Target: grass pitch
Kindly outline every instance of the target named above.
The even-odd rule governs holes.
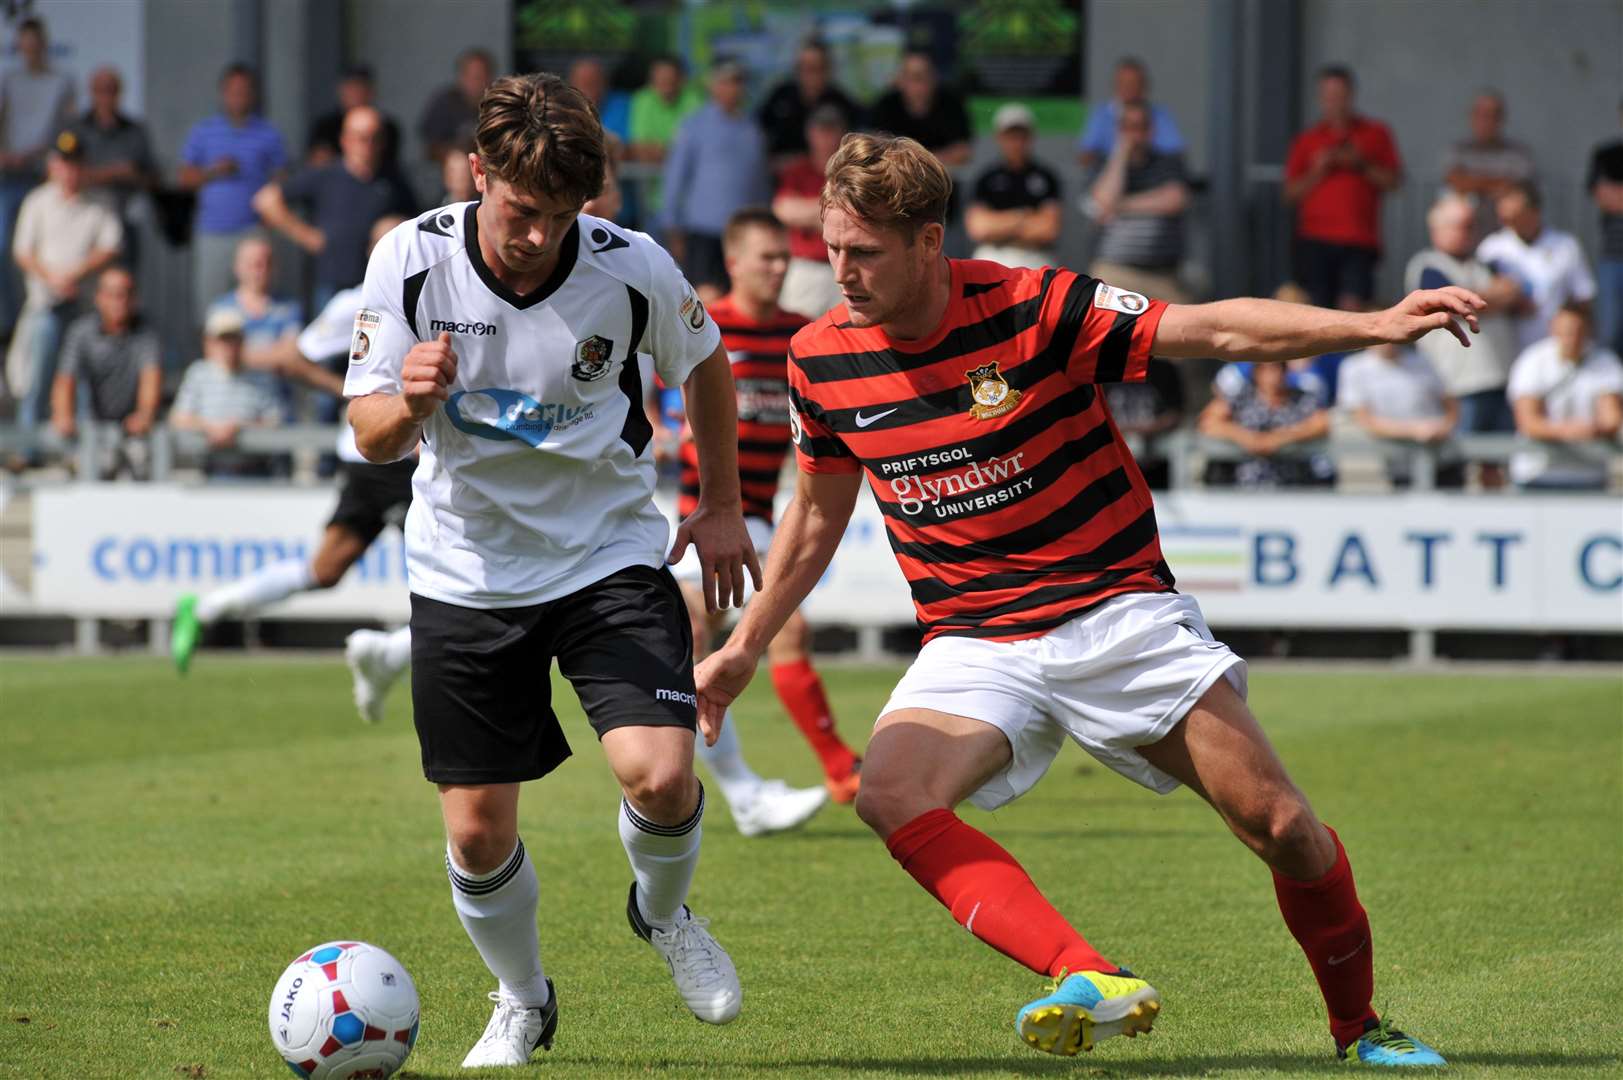
[[[349,710],[347,674],[338,660],[242,660],[203,655],[185,682],[155,659],[0,661],[0,1078],[286,1077],[264,1027],[269,991],[284,965],[314,942],[350,936],[389,948],[412,972],[422,997],[422,1036],[405,1070],[414,1077],[450,1077],[487,1019],[489,979],[449,907],[435,797],[420,775],[404,692],[380,727],[364,728]],[[1309,969],[1278,918],[1268,875],[1186,791],[1160,800],[1069,748],[1035,792],[995,815],[963,811],[1020,857],[1047,894],[1104,952],[1154,981],[1166,1005],[1152,1038],[1112,1041],[1074,1060],[1035,1054],[1014,1038],[1013,1013],[1043,982],[972,940],[896,866],[848,808],[831,807],[799,834],[746,841],[714,799],[692,903],[735,957],[747,993],[741,1020],[720,1030],[696,1023],[678,1004],[663,965],[625,926],[622,904],[630,875],[615,835],[616,789],[570,691],[557,691],[577,757],[525,793],[522,829],[541,876],[543,953],[563,1010],[556,1048],[516,1075],[717,1077],[1310,1076],[1337,1070]],[[1254,675],[1252,700],[1297,779],[1347,843],[1376,933],[1377,1007],[1448,1055],[1462,1078],[1623,1076],[1623,684],[1613,677],[1264,673]],[[813,783],[816,766],[760,679],[739,711],[748,756],[762,773]],[[825,675],[845,733],[863,734],[899,671],[834,668]]]

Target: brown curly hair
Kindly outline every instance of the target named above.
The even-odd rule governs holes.
[[[583,204],[603,191],[607,154],[603,130],[595,107],[585,95],[552,73],[537,73],[499,78],[486,91],[480,103],[475,144],[484,171],[522,190]]]

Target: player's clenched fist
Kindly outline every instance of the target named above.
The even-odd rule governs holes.
[[[406,355],[402,364],[402,397],[412,417],[419,420],[425,419],[449,397],[449,388],[456,376],[458,359],[451,346],[451,334],[443,331],[436,340],[416,344]]]

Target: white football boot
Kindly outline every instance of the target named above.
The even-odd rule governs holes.
[[[550,992],[546,1006],[528,1008],[503,998],[497,991],[488,995],[495,1004],[493,1014],[483,1034],[462,1062],[462,1068],[526,1064],[537,1047],[551,1049],[558,1022],[558,1007],[556,993],[550,978],[545,981]]]
[[[781,780],[763,781],[750,796],[728,804],[738,832],[743,836],[751,837],[795,829],[811,819],[828,801],[829,793],[826,787],[791,789]]]
[[[362,629],[354,631],[346,638],[345,658],[352,675],[354,701],[362,720],[368,723],[377,723],[381,718],[386,695],[400,673],[387,663],[383,645],[390,635],[382,632]]]
[[[724,1024],[736,1018],[741,1009],[742,991],[736,970],[728,954],[708,931],[708,919],[695,917],[684,904],[670,931],[653,928],[642,917],[636,901],[636,885],[633,881],[628,898],[627,915],[633,931],[653,947],[666,961],[679,994],[698,1020],[713,1024]]]

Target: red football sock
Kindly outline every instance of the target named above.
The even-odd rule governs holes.
[[[770,669],[773,684],[783,706],[820,760],[826,776],[832,780],[841,780],[850,775],[858,758],[836,733],[832,713],[820,678],[807,658],[792,662],[773,664]]]
[[[1273,873],[1276,895],[1284,921],[1306,955],[1326,1002],[1331,1031],[1339,1048],[1358,1038],[1376,1015],[1370,1006],[1373,993],[1373,945],[1367,914],[1358,899],[1350,864],[1337,834],[1327,827],[1336,849],[1336,863],[1322,878],[1301,882]]]
[[[963,822],[948,809],[934,809],[898,828],[886,841],[890,853],[917,882],[950,910],[953,918],[986,944],[1040,974],[1055,976],[1062,970],[1115,972],[1117,966],[1107,961],[1049,904],[1017,861],[991,838]]]

